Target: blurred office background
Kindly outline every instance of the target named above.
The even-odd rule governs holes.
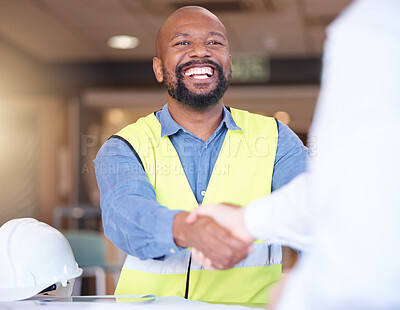
[[[184,5],[201,5],[216,13],[228,29],[233,65],[233,80],[223,102],[227,105],[276,117],[286,123],[306,142],[317,143],[307,136],[319,90],[322,51],[326,27],[351,0],[72,0],[0,0],[0,224],[17,217],[33,217],[62,229],[76,229],[101,231],[99,196],[92,162],[99,148],[109,136],[138,118],[162,107],[166,102],[164,88],[155,81],[152,69],[152,58],[154,54],[154,40],[159,26],[172,11]],[[119,265],[124,256],[106,242],[106,263]],[[115,42],[112,36],[122,36],[122,41]]]

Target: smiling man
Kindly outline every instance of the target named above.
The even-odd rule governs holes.
[[[251,303],[266,303],[269,286],[279,278],[281,273],[282,251],[280,246],[258,242],[252,245],[236,237],[208,217],[202,217],[193,224],[186,224],[186,216],[199,204],[226,202],[244,206],[287,183],[306,168],[307,150],[291,129],[274,119],[223,106],[223,96],[228,87],[231,75],[231,60],[226,28],[216,16],[204,8],[191,6],[182,8],[171,14],[159,30],[156,41],[156,56],[153,60],[153,68],[157,80],[166,86],[167,102],[162,110],[153,113],[124,128],[103,145],[95,160],[96,174],[100,190],[105,234],[111,241],[128,254],[116,290],[117,295],[154,294],[160,296],[178,296],[210,302]],[[190,258],[190,247],[196,248],[213,261],[213,267],[220,270],[205,270]]]

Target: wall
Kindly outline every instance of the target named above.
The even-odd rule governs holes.
[[[69,170],[61,167],[68,165],[68,157],[62,155],[67,149],[67,107],[63,99],[56,96],[45,95],[15,95],[0,98],[0,157],[0,225],[10,219],[20,217],[33,217],[50,224],[52,223],[52,212],[55,206],[65,203],[68,191],[68,187],[61,180],[69,177],[64,172]]]

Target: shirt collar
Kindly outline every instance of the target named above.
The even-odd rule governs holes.
[[[165,104],[161,111],[159,113],[159,119],[161,126],[161,137],[168,136],[172,135],[176,133],[180,130],[185,130],[177,123],[175,121],[170,114],[168,108],[168,104]],[[223,105],[223,118],[217,130],[221,128],[223,124],[230,130],[242,130],[235,122],[231,114],[227,108]]]

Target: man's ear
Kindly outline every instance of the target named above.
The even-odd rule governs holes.
[[[155,57],[153,59],[153,70],[156,78],[159,83],[163,82],[163,71],[162,67],[163,67],[161,58]]]

